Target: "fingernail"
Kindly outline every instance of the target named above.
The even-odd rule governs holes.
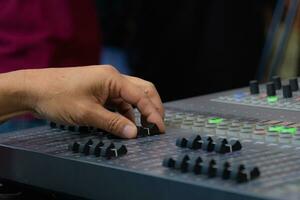
[[[131,125],[126,125],[123,129],[122,133],[124,137],[128,138],[132,138],[135,134],[136,128]]]

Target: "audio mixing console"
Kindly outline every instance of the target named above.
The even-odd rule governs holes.
[[[166,112],[165,122],[167,127],[166,133],[161,134],[155,125],[150,124],[145,127],[138,126],[138,135],[136,139],[125,140],[113,136],[101,130],[90,127],[77,127],[60,125],[53,123],[49,125],[0,135],[0,178],[35,187],[88,199],[205,199],[224,200],[244,199],[248,200],[287,199],[293,200],[300,199],[300,120],[299,105],[298,101],[300,96],[297,79],[291,79],[288,84],[281,85],[280,77],[274,77],[273,81],[264,85],[260,85],[255,81],[250,81],[250,90],[245,88],[171,102],[165,104]]]

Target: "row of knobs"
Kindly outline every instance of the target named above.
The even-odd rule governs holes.
[[[276,91],[282,89],[282,93],[284,98],[291,98],[293,94],[291,93],[299,90],[298,80],[297,78],[293,78],[289,79],[289,84],[283,84],[282,86],[281,79],[279,76],[273,76],[271,81],[267,83],[266,84],[266,88],[267,96],[276,96]],[[259,85],[257,80],[251,80],[249,84],[250,88],[250,92],[252,95],[259,94]]]
[[[82,142],[76,141],[69,145],[69,150],[70,150],[74,153],[82,153],[82,154],[87,156],[89,155],[93,155],[97,157],[101,156],[109,159],[113,157],[119,157],[124,155],[127,154],[127,149],[125,145],[118,143],[108,142],[104,142],[100,140],[98,141],[90,139],[88,141]]]
[[[228,142],[227,139],[223,138],[218,138],[214,141],[212,137],[208,136],[204,136],[202,139],[200,135],[194,135],[189,138],[181,137],[177,138],[176,142],[176,146],[183,148],[188,148],[194,150],[201,149],[205,151],[210,152],[214,151],[221,154],[230,153],[236,151],[242,150],[242,146],[239,140],[233,139]]]
[[[218,164],[215,159],[203,159],[199,156],[190,156],[186,154],[181,156],[176,159],[171,157],[167,157],[163,160],[162,165],[168,168],[179,170],[182,172],[191,172],[197,175],[200,174],[206,175],[210,178],[219,177],[225,180],[231,179],[235,180],[239,183],[243,183],[258,178],[260,175],[260,171],[258,167],[247,167],[243,164],[237,164],[233,165],[228,161],[222,162]]]

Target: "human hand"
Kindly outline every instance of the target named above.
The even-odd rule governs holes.
[[[110,66],[87,66],[85,67],[63,68],[51,68],[35,70],[24,70],[24,85],[28,94],[24,100],[24,104],[29,107],[31,111],[37,115],[55,122],[71,125],[83,125],[92,126],[103,129],[116,135],[125,138],[134,138],[138,132],[134,120],[133,106],[137,107],[144,119],[157,125],[161,132],[165,132],[165,127],[163,122],[164,112],[163,106],[160,98],[153,84],[147,81],[134,77],[122,75],[114,68]],[[116,109],[118,113],[112,112],[106,109],[106,105]]]

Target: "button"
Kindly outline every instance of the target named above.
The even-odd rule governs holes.
[[[156,124],[152,123],[147,123],[147,125],[143,127],[141,126],[137,126],[138,132],[137,136],[140,137],[151,136],[161,134]]]
[[[125,145],[120,143],[115,143],[114,146],[115,147],[111,149],[112,153],[112,157],[119,157],[124,155],[127,154],[127,149]]]
[[[275,96],[276,94],[275,86],[273,82],[268,82],[266,85],[267,96],[271,97],[269,96]]]
[[[89,133],[89,127],[87,126],[79,126],[78,129],[79,132],[82,133]]]
[[[238,151],[242,149],[242,145],[239,140],[238,140],[233,139],[229,141],[229,145],[231,145],[232,151]]]
[[[200,156],[196,156],[192,157],[189,161],[188,159],[188,170],[189,172],[193,172],[195,174],[200,174],[201,172],[201,168],[202,168],[201,164],[203,160],[202,159]]]
[[[95,142],[94,144],[90,146],[90,153],[96,155],[94,156],[99,157],[101,153],[101,149],[102,151],[101,147],[105,144],[101,141],[100,141],[96,144]]]
[[[58,125],[54,122],[50,122],[49,124],[51,128],[56,128],[57,126]]]
[[[214,150],[218,153],[224,154],[227,153],[231,152],[231,147],[232,146],[228,145],[228,141],[224,138],[218,138],[216,141]]]
[[[168,158],[163,159],[163,163],[162,164],[164,167],[173,168],[175,167],[175,161],[172,157],[168,157]]]
[[[101,148],[100,156],[105,157],[109,159],[109,158],[113,157],[114,153],[112,149],[116,148],[115,147],[114,143],[110,142],[112,143],[104,143],[103,147],[102,145]]]
[[[74,126],[68,126],[68,130],[72,132],[75,132],[76,131],[76,127]]]
[[[90,147],[93,143],[93,140],[89,139],[89,140],[83,143],[83,145],[80,145],[79,150],[79,152],[84,154],[85,155],[89,155],[90,151]]]
[[[80,146],[82,145],[84,145],[79,142],[75,141],[73,144],[69,145],[69,149],[73,151],[74,153],[78,153],[79,151]]]
[[[209,136],[205,136],[203,139],[202,149],[206,151],[211,152],[214,150],[215,144],[213,143],[213,139]]]
[[[231,172],[231,178],[235,180],[239,183],[244,183],[248,181],[250,177],[249,176],[249,172],[248,174],[244,164],[238,164],[233,166],[232,165]]]
[[[175,169],[179,169],[183,172],[186,172],[188,168],[188,163],[186,162],[190,159],[188,155],[183,155],[179,156],[175,163]]]
[[[230,178],[231,171],[230,168],[231,166],[229,162],[227,161],[226,161],[219,167],[218,172],[222,173],[220,174],[222,178],[222,179],[226,180]]]
[[[62,130],[65,130],[66,126],[62,124],[60,126],[59,124],[59,128]]]
[[[286,98],[291,98],[292,96],[292,90],[290,85],[283,85],[282,87],[283,93],[283,97]]]
[[[182,137],[180,137],[176,139],[176,146],[184,148],[187,146],[187,142],[188,142],[186,138]]]
[[[257,80],[253,80],[249,82],[250,92],[250,94],[255,95],[255,94],[259,94],[259,85]]]
[[[204,160],[202,163],[202,173],[206,175],[211,178],[216,176],[217,174],[217,172],[216,161],[213,159],[209,160]]]
[[[187,147],[191,149],[200,149],[202,144],[201,136],[199,135],[194,135],[196,136],[192,136],[188,139],[187,143]]]
[[[250,176],[251,180],[258,178],[260,175],[260,171],[258,167],[254,167],[250,172]]]
[[[299,89],[298,82],[297,78],[291,78],[290,80],[289,78],[289,83],[291,87],[291,90],[294,91],[298,91]]]
[[[160,132],[159,129],[156,124],[152,123],[147,123],[144,127],[145,129],[149,129],[149,133],[152,137],[152,135],[157,135],[162,133]]]
[[[273,76],[272,79],[273,82],[276,90],[280,90],[281,88],[281,78],[278,76]]]

